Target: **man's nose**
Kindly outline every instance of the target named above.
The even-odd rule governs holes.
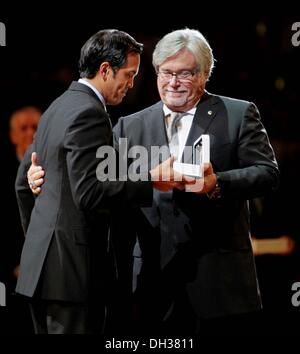
[[[128,87],[129,89],[133,88],[134,84],[134,78],[131,78],[128,83]]]
[[[175,86],[179,84],[180,84],[179,79],[178,81],[177,75],[173,74],[170,81],[169,82],[170,85]]]

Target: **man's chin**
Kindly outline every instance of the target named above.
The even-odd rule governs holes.
[[[179,107],[181,107],[185,105],[186,104],[186,100],[183,99],[179,97],[178,98],[170,97],[172,98],[169,97],[168,96],[166,101],[168,106]]]
[[[109,105],[115,106],[116,105],[120,104],[122,102],[123,98],[124,97],[119,97],[121,98],[117,98],[110,102]]]

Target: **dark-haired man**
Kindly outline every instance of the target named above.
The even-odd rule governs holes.
[[[152,205],[152,187],[167,190],[181,184],[173,181],[161,181],[163,172],[173,175],[170,159],[153,169],[140,181],[98,181],[96,171],[99,161],[95,156],[99,147],[112,145],[112,128],[105,106],[119,104],[133,84],[139,68],[142,45],[125,32],[114,30],[102,30],[91,37],[82,47],[79,67],[81,80],[72,83],[68,90],[53,102],[43,115],[33,145],[26,155],[19,169],[16,184],[17,193],[22,222],[26,237],[21,259],[20,274],[17,285],[17,292],[30,298],[33,318],[36,333],[99,333],[104,323],[105,315],[106,280],[110,275],[107,251],[109,247],[108,234],[109,226],[113,218],[113,209],[138,205]],[[47,171],[42,193],[33,200],[27,181],[27,170],[30,164],[31,151],[36,151],[39,162]]]

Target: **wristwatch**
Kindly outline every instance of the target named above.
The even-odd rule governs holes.
[[[214,189],[213,188],[210,192],[206,193],[209,199],[214,200],[220,199],[221,197],[221,192],[220,179],[218,175],[216,175],[216,183]]]

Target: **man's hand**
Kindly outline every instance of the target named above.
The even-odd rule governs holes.
[[[211,163],[207,164],[204,164],[204,171],[203,178],[196,179],[196,183],[195,184],[186,186],[186,191],[188,192],[192,192],[202,194],[208,193],[214,189],[216,185],[216,180],[217,182],[216,176],[214,173]]]
[[[43,176],[45,175],[44,171],[41,166],[38,166],[37,157],[37,156],[36,152],[33,152],[31,156],[31,165],[27,173],[27,175],[28,183],[32,192],[36,195],[40,194],[41,190],[41,186],[44,182]]]
[[[150,171],[151,179],[153,182],[153,187],[161,191],[165,192],[170,190],[174,188],[184,189],[186,184],[195,184],[195,179],[191,177],[185,176],[173,170],[173,164],[176,157],[172,156],[163,162],[159,165],[154,168]]]
[[[173,164],[175,159],[174,155],[150,171],[151,179],[153,183],[154,188],[164,192],[168,191],[174,188],[184,189],[187,184],[190,185],[194,184],[196,180],[191,177],[185,176],[173,170]],[[40,194],[42,185],[44,181],[43,177],[45,173],[41,166],[38,166],[37,158],[37,154],[33,151],[31,159],[32,163],[27,173],[28,183],[33,193],[36,195]]]

